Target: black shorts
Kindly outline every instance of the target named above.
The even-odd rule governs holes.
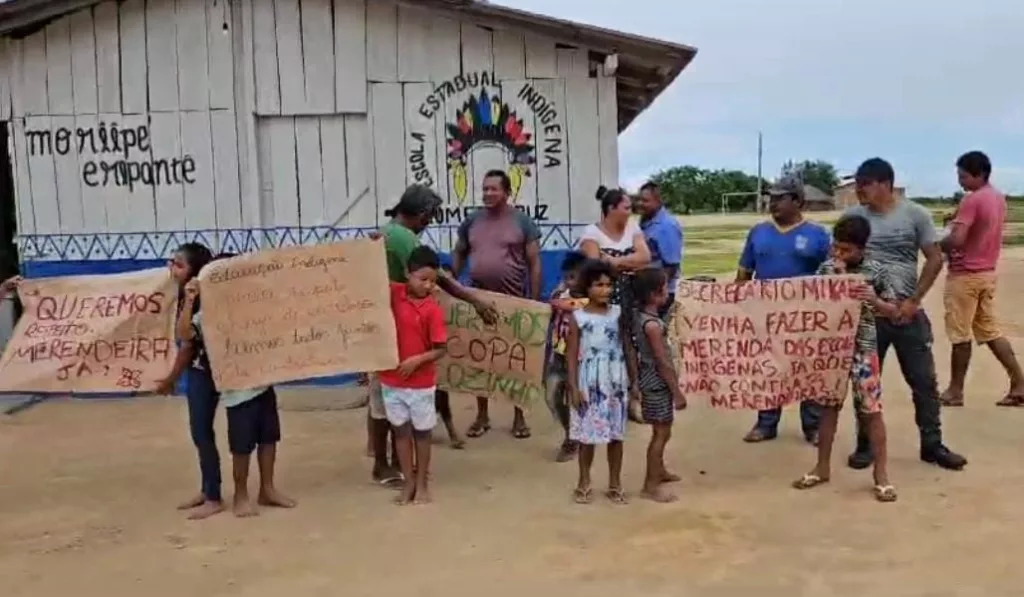
[[[230,452],[236,455],[250,455],[258,445],[275,444],[281,440],[280,420],[278,412],[276,394],[274,388],[270,388],[258,396],[236,406],[227,408],[228,440]]]

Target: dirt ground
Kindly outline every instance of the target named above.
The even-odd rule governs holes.
[[[259,518],[242,520],[224,514],[201,523],[187,522],[173,505],[197,491],[198,475],[181,400],[53,401],[0,421],[0,573],[5,597],[231,596],[236,597],[415,595],[419,596],[670,595],[864,596],[1022,595],[1021,533],[1024,523],[1021,431],[1024,412],[993,407],[1005,388],[1005,377],[988,352],[978,351],[970,374],[968,407],[943,413],[947,442],[971,458],[965,472],[946,472],[919,462],[910,398],[893,359],[885,374],[892,475],[902,493],[898,504],[876,504],[871,497],[869,473],[850,471],[841,463],[852,444],[852,421],[845,417],[831,486],[799,494],[788,484],[811,464],[812,450],[801,441],[794,412],[788,412],[779,441],[751,447],[739,441],[753,414],[713,412],[694,406],[680,418],[669,461],[683,477],[680,502],[667,506],[638,501],[624,508],[599,501],[586,508],[569,503],[576,465],[550,462],[558,438],[547,412],[533,414],[534,439],[517,442],[505,432],[512,416],[509,408],[497,408],[496,429],[461,453],[439,446],[435,454],[435,504],[401,509],[390,504],[391,494],[368,483],[363,411],[286,410],[283,414],[285,436],[279,468],[280,486],[301,502],[294,511],[265,511]],[[1015,299],[1024,291],[1024,250],[1006,256],[999,298],[1007,334],[1024,353],[1024,318],[1010,321]],[[626,482],[634,490],[640,482],[646,431],[635,427],[627,444]],[[947,380],[948,345],[941,334],[941,281],[927,304],[936,326],[940,384]],[[456,411],[462,426],[472,413],[468,400]]]

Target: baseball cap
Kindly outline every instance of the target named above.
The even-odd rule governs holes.
[[[769,193],[772,197],[778,197],[787,195],[791,195],[800,200],[804,200],[804,186],[801,180],[791,177],[786,177],[781,179],[771,186]]]
[[[433,212],[442,206],[443,201],[433,189],[427,186],[418,184],[408,186],[401,196],[397,205],[392,209],[385,211],[385,216],[392,217],[398,213],[410,215],[420,215]]]

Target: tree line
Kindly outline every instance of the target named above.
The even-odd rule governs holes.
[[[671,211],[683,214],[721,211],[723,205],[729,211],[754,210],[758,191],[758,177],[740,170],[720,169],[707,169],[687,165],[662,170],[651,177],[651,181],[659,185],[663,199]],[[804,184],[815,187],[830,195],[840,182],[838,171],[834,165],[824,160],[786,161],[779,173],[779,178],[790,177],[802,180]],[[949,196],[932,196],[910,197],[917,202],[935,204],[956,203],[964,194],[958,191]],[[761,190],[766,193],[771,183],[766,179],[761,179]],[[1008,196],[1009,201],[1024,201],[1024,196]]]

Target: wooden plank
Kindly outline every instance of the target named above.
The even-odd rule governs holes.
[[[330,114],[335,112],[335,86],[334,76],[335,70],[334,39],[331,0],[301,0],[301,33],[305,104],[305,114]]]
[[[397,82],[398,70],[398,46],[397,7],[395,3],[390,0],[369,0],[366,7],[367,73],[367,79],[371,82]]]
[[[152,160],[156,163],[183,157],[181,134],[181,119],[178,113],[153,113],[151,117],[150,131]],[[186,227],[185,184],[168,184],[162,180],[154,187],[157,230],[166,231],[184,230]]]
[[[260,220],[269,224],[276,221],[274,209],[273,166],[271,127],[270,122],[274,117],[261,117],[256,120],[256,133],[257,147],[259,208]]]
[[[439,14],[434,14],[432,18],[428,46],[430,80],[436,83],[451,80],[461,72],[461,25],[458,21]]]
[[[55,173],[56,195],[61,216],[61,232],[65,233],[98,232],[86,229],[83,207],[81,170],[76,144],[76,125],[74,116],[52,116],[50,128],[54,136],[53,155]]]
[[[348,191],[344,206],[340,213],[333,216],[338,226],[374,226],[378,225],[377,214],[378,210],[376,196],[373,153],[374,148],[371,136],[370,116],[363,114],[350,114],[344,116],[345,140],[345,152],[348,183]],[[344,218],[339,217],[348,210]]]
[[[526,77],[530,79],[553,78],[557,77],[556,52],[555,43],[552,39],[534,34],[526,33],[524,42],[525,48],[525,63]]]
[[[429,83],[407,83],[403,85],[404,104],[405,148],[403,154],[406,158],[406,184],[421,184],[436,188],[436,182],[439,176],[437,158],[437,130],[434,118],[426,118],[420,111],[424,100],[433,90],[433,85]]]
[[[395,205],[405,188],[405,176],[397,174],[405,172],[404,110],[401,83],[375,83],[370,86],[370,108],[372,116],[372,124],[373,150],[377,212],[375,222],[357,221],[353,224],[362,226],[373,225],[384,220],[383,211]]]
[[[185,228],[193,230],[215,229],[217,221],[217,204],[215,200],[213,146],[209,111],[197,111],[195,112],[181,112],[181,139],[183,159],[192,158],[195,167],[190,180],[186,175],[184,189],[184,202],[186,214]]]
[[[432,12],[421,7],[405,5],[398,6],[398,30],[397,34],[398,52],[398,80],[405,82],[421,82],[430,80],[430,65],[429,48]]]
[[[570,215],[573,222],[596,222],[600,215],[599,204],[594,200],[595,182],[600,180],[600,163],[598,129],[599,123],[597,104],[597,86],[596,79],[582,78],[569,78],[565,80],[569,167],[569,194],[571,209]]]
[[[74,110],[70,34],[70,21],[66,17],[51,22],[45,27],[46,39],[46,80],[49,114],[54,115],[72,115]]]
[[[262,124],[266,127],[270,144],[270,169],[269,173],[273,191],[273,203],[274,215],[273,222],[275,226],[300,226],[300,207],[297,184],[295,134],[295,119],[291,117],[267,118]]]
[[[253,34],[253,0],[241,0],[239,8],[232,13],[232,28],[235,33],[230,37],[232,44],[231,52],[238,60],[231,59],[233,87],[233,108],[237,141],[238,177],[242,227],[250,229],[261,227],[261,203],[258,152],[258,143],[256,133],[256,78],[252,38]]]
[[[565,88],[564,79],[544,79],[533,81],[530,88],[519,92],[535,111],[537,154],[537,192],[538,202],[548,205],[548,221],[554,223],[570,223],[572,213],[569,197],[569,177]]]
[[[109,230],[107,210],[107,194],[103,188],[95,184],[95,174],[89,179],[92,184],[87,184],[82,174],[87,164],[91,163],[95,164],[100,157],[91,152],[91,147],[77,137],[77,131],[95,131],[98,125],[99,119],[96,114],[78,114],[75,118],[76,135],[75,146],[79,169],[77,175],[81,183],[81,197],[84,219],[84,229],[88,232],[97,232]]]
[[[546,218],[548,206],[538,207],[537,184],[537,157],[538,153],[536,133],[537,127],[535,114],[527,101],[518,95],[520,90],[529,83],[524,79],[503,81],[501,85],[502,102],[508,106],[510,120],[514,119],[517,123],[514,127],[522,129],[529,137],[528,142],[534,149],[528,154],[532,163],[510,163],[506,169],[512,181],[513,190],[512,201],[516,206],[522,206],[536,222],[540,218]],[[508,131],[508,126],[503,127]]]
[[[435,218],[436,223],[444,225],[449,223],[448,209],[457,208],[457,203],[451,191],[451,172],[449,166],[447,137],[448,139],[447,123],[452,119],[451,114],[457,108],[441,99],[441,106],[434,112],[433,119],[435,130],[435,157],[437,165],[437,176],[435,183],[438,194],[443,199],[442,210],[439,218]],[[448,229],[441,229],[436,232],[439,242],[437,249],[445,251],[450,251],[454,245],[454,232]],[[451,223],[458,223],[454,219]]]
[[[18,226],[17,233],[22,236],[36,233],[36,226],[32,191],[25,131],[25,121],[21,118],[13,118],[11,125],[11,136],[13,148],[15,189],[15,199],[18,217]]]
[[[247,41],[253,48],[253,53],[255,80],[255,104],[257,113],[263,115],[281,114],[281,99],[274,3],[263,0],[245,0],[245,7],[251,7],[253,27],[251,32],[245,30]]]
[[[181,110],[207,110],[209,106],[209,99],[211,79],[208,70],[209,58],[207,46],[208,38],[206,0],[177,0],[175,13],[176,45],[177,62],[181,67],[177,70],[178,106]],[[170,76],[170,73],[155,73],[151,72],[150,76]],[[150,5],[156,2],[174,4],[166,0],[150,0]]]
[[[120,30],[121,94],[121,112],[128,114],[141,114],[148,112],[147,91],[147,64],[146,60],[147,46],[146,17],[144,0],[124,0],[120,5],[119,26]],[[176,103],[177,92],[175,88],[174,97]],[[170,51],[175,50],[171,44]]]
[[[341,113],[365,113],[367,109],[367,75],[366,0],[334,0],[334,39],[336,112]]]
[[[97,65],[99,57],[96,47],[96,39],[93,20],[93,12],[89,10],[81,10],[70,15],[70,49],[74,107],[73,114],[97,114],[98,108]]]
[[[325,215],[324,211],[325,205],[323,189],[323,170],[320,149],[320,128],[319,117],[311,116],[295,117],[295,132],[296,158],[299,204],[300,225],[304,227],[313,227],[324,224]]]
[[[145,13],[145,28],[148,91],[149,95],[149,108],[150,112],[163,111],[177,111],[179,107],[179,71],[177,31],[177,14],[175,2],[164,0],[154,0],[146,2]],[[198,64],[182,61],[183,70],[190,73]],[[205,67],[205,59],[201,64]]]
[[[42,30],[26,37],[22,41],[22,69],[20,81],[20,92],[22,107],[26,116],[49,114],[47,91],[47,72],[45,38],[45,31]]]
[[[494,71],[499,80],[513,80],[520,81],[525,79],[526,75],[524,40],[524,36],[522,32],[496,28],[493,32],[493,49]]]
[[[299,0],[273,0],[276,24],[278,71],[280,80],[281,110],[282,115],[292,115],[304,113],[306,108],[303,69],[303,60]]]
[[[119,185],[116,169],[111,171],[109,164],[117,161],[123,154],[105,153],[99,133],[101,128],[109,132],[111,123],[116,124],[119,128],[124,125],[124,117],[120,114],[108,114],[98,114],[96,120],[84,119],[79,125],[87,136],[77,139],[79,152],[86,162],[83,166],[83,183],[88,189],[82,194],[86,197],[100,196],[107,216],[107,230],[114,233],[133,231],[132,223],[131,194],[126,186]]]
[[[7,63],[10,68],[9,79],[11,102],[11,118],[22,118],[24,115],[24,87],[23,83],[24,77],[23,41],[9,38],[5,38],[5,44],[7,47]]]
[[[222,109],[234,109],[233,54],[232,43],[234,38],[241,39],[241,35],[232,34],[233,10],[234,3],[223,1],[205,2],[206,19],[209,92],[208,97],[208,104],[211,110]],[[252,65],[251,55],[248,64]]]
[[[42,141],[43,138],[52,138],[51,120],[50,116],[34,116],[25,118],[26,137],[28,141],[27,159],[33,205],[36,216],[36,234],[57,234],[61,232],[60,206],[57,196],[56,177],[52,142]],[[33,133],[42,133],[42,135],[33,135]]]
[[[482,73],[493,73],[493,58],[492,35],[490,31],[470,22],[463,22],[461,26],[462,62],[462,72],[466,77],[476,76]],[[499,148],[483,146],[474,149],[470,155],[467,174],[468,182],[468,193],[462,206],[478,206],[482,204],[481,191],[482,178],[487,171],[495,169],[504,169],[506,165],[505,157]],[[463,105],[471,93],[479,96],[481,88],[477,87],[456,96],[457,100],[452,102],[455,109],[450,112],[450,118],[454,118],[457,110],[463,110]],[[489,95],[500,92],[500,88],[492,87],[486,89]]]
[[[0,120],[10,120],[12,107],[11,100],[11,78],[16,71],[16,67],[13,61],[14,56],[10,49],[10,41],[7,37],[0,39]]]
[[[345,116],[341,115],[320,116],[320,151],[319,158],[321,163],[324,205],[324,218],[323,225],[332,225],[342,213],[350,198],[354,198],[348,187],[348,173],[346,154]],[[356,193],[362,192],[363,188],[356,189]]]
[[[130,227],[128,231],[138,231],[146,232],[156,230],[155,187],[144,180],[136,180],[127,187],[128,210]],[[144,144],[132,149],[127,154],[110,155],[106,158],[109,163],[121,159],[139,164],[149,160],[152,152],[152,137],[149,116],[145,114],[117,116],[112,118],[120,130],[133,129],[137,132],[145,130],[149,140]],[[110,182],[112,189],[116,178],[111,170]]]
[[[556,64],[557,76],[567,78],[589,78],[590,74],[589,69],[589,52],[583,48],[556,48]]]
[[[98,3],[93,9],[94,19],[95,60],[98,102],[97,112],[112,113],[121,112],[121,73],[120,42],[118,4],[114,2]]]
[[[600,165],[600,179],[602,184],[610,188],[619,186],[618,157],[618,144],[617,81],[615,77],[602,76],[597,78],[598,112],[599,125],[598,129]]]
[[[216,207],[216,228],[221,230],[242,227],[242,206],[239,182],[238,140],[236,132],[235,115],[228,111],[216,110],[210,112],[213,149],[213,165],[211,174],[214,186],[214,196]]]

